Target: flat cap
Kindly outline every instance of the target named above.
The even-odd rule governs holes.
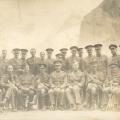
[[[97,47],[102,47],[104,45],[100,44],[96,44],[94,45],[95,49]]]
[[[21,49],[21,52],[26,53],[29,51],[26,49]]]
[[[110,46],[109,44],[109,49],[116,48],[117,48],[117,45],[113,44],[111,44]]]
[[[76,46],[72,46],[71,45],[70,50],[74,49],[78,50],[78,47]]]
[[[11,51],[15,52],[19,52],[21,50],[19,48],[15,48]]]
[[[95,46],[91,45],[87,45],[86,47],[85,45],[85,49],[93,48]]]
[[[46,51],[54,51],[54,49],[52,48],[47,48]]]
[[[68,51],[68,49],[67,48],[64,48],[60,49],[60,51]]]
[[[84,49],[80,47],[79,49],[78,47],[78,51],[82,50]]]
[[[59,54],[56,54],[56,57],[63,56],[61,53],[57,53]]]

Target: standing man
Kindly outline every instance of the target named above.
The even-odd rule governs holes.
[[[85,62],[83,56],[83,48],[79,47],[81,48],[78,48],[78,53],[80,60],[80,68],[83,73],[85,70]]]
[[[50,79],[50,86],[49,95],[50,97],[51,109],[55,109],[56,108],[61,109],[61,106],[63,109],[64,102],[65,88],[67,81],[67,74],[63,71],[62,70],[62,62],[59,60],[58,60],[54,62],[55,71],[51,74]]]
[[[49,74],[53,72],[54,68],[53,61],[54,63],[54,60],[52,56],[54,49],[50,48],[48,48],[46,49],[47,55],[46,61],[47,67],[46,65],[47,69],[46,67],[47,71],[48,75]]]
[[[87,52],[88,55],[87,56],[85,59],[85,68],[86,72],[90,73],[92,70],[92,65],[94,64],[91,64],[95,62],[95,57],[93,55],[93,45],[87,45],[85,48]]]
[[[63,57],[63,60],[66,60],[66,57],[68,49],[67,48],[63,48],[61,49],[60,50],[60,51]]]
[[[113,103],[112,101],[113,107],[112,109],[119,109],[120,106],[119,102],[120,100],[120,96],[119,98],[120,94],[120,57],[117,53],[117,45],[113,44],[112,43],[109,47],[109,48],[111,51],[112,56],[109,61],[109,70],[108,75],[111,87],[110,90],[111,88],[112,95],[112,99],[114,99]]]
[[[8,62],[7,55],[7,50],[2,50],[2,55],[0,61],[0,75],[2,75],[6,73],[7,71]]]
[[[39,64],[46,64],[45,53],[46,52],[40,52],[40,55]]]
[[[66,61],[67,67],[67,71],[72,71],[72,66],[75,62],[79,62],[80,59],[79,58],[77,55],[78,51],[78,47],[77,46],[74,46],[70,47],[71,52],[71,56],[68,58],[67,59],[67,63]]]
[[[104,54],[103,56],[101,52],[102,48],[102,44],[95,44],[94,46],[96,54],[95,59],[95,60],[97,64],[97,70],[104,73],[106,77],[107,73],[108,65],[108,60],[106,56]]]
[[[13,53],[14,58],[13,56],[13,58],[9,60],[9,65],[12,65],[15,73],[18,75],[19,75],[20,63],[19,54],[20,56],[20,49],[16,48],[12,50],[14,51],[12,51]]]
[[[61,50],[60,48],[61,55],[62,53],[63,61],[64,71],[67,71],[67,56],[66,58],[68,49],[66,48],[62,48]]]
[[[27,65],[27,61],[26,58],[28,50],[26,49],[21,49],[21,53],[20,64],[20,71],[22,74],[25,70],[25,66]]]
[[[31,57],[27,59],[27,62],[30,68],[30,73],[34,75],[37,75],[38,71],[39,58],[36,57],[36,49],[32,48],[30,51]]]

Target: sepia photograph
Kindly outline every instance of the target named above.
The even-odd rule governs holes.
[[[47,0],[0,0],[0,120],[120,120],[120,0]]]

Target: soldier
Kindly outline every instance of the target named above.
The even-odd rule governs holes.
[[[99,103],[98,105],[99,91],[102,89],[103,81],[102,82],[100,78],[101,76],[100,77],[99,72],[97,72],[97,66],[96,62],[94,63],[92,63],[92,67],[91,72],[87,74],[87,83],[86,96],[87,104],[88,106],[86,107],[93,109],[93,110],[97,108],[98,108],[98,107]]]
[[[67,78],[67,74],[63,71],[62,70],[62,62],[59,60],[58,60],[54,62],[55,70],[50,76],[50,87],[51,87],[49,91],[50,101],[51,105],[51,109],[55,109],[56,108],[60,109],[63,108],[64,103],[63,102],[65,93],[65,89]]]
[[[29,103],[33,101],[35,94],[35,88],[34,87],[35,79],[34,75],[30,73],[29,69],[29,65],[26,64],[25,66],[25,70],[23,74],[19,76],[19,88],[21,92],[20,93],[22,94],[19,94],[19,99],[22,99],[20,100],[22,107],[23,107],[28,110],[31,108],[29,107],[31,107]]]
[[[39,63],[39,58],[36,57],[36,49],[32,48],[30,51],[31,57],[27,59],[27,62],[30,68],[30,73],[34,75],[36,75],[38,72],[38,67],[37,67]]]
[[[109,48],[111,51],[112,56],[109,60],[109,69],[107,70],[109,70],[108,74],[109,80],[111,84],[110,83],[111,89],[110,87],[112,94],[112,101],[113,99],[112,105],[113,109],[118,109],[118,107],[120,107],[119,103],[120,97],[119,99],[120,93],[120,88],[119,90],[120,86],[120,57],[117,53],[117,45],[111,44],[109,47]]]
[[[2,50],[2,55],[0,61],[0,75],[2,75],[6,73],[7,72],[8,60],[6,57],[7,57],[7,50]]]
[[[83,73],[85,70],[85,62],[83,58],[83,48],[78,48],[78,53],[80,60],[80,68]]]
[[[61,53],[57,53],[59,54],[56,54],[56,60],[60,60],[62,63],[62,70],[65,71],[67,70],[67,63],[64,59],[63,61],[63,55]]]
[[[56,60],[58,60],[63,61],[63,57],[61,53],[57,53],[59,54],[56,54]]]
[[[54,50],[55,49],[49,48],[47,49],[46,50],[47,54],[46,65],[47,63],[47,68],[46,69],[48,74],[51,74],[52,73],[54,69],[54,64],[53,66],[54,59],[52,58],[52,54]]]
[[[67,71],[67,58],[66,57],[68,49],[67,48],[63,48],[61,49],[60,50],[60,51],[63,57],[63,67],[64,69],[62,70]]]
[[[9,60],[9,65],[12,65],[15,73],[16,74],[18,75],[19,74],[20,64],[19,53],[20,55],[20,49],[16,48],[14,50],[13,48],[13,52],[12,50],[14,56],[15,57]]]
[[[94,63],[95,59],[95,57],[93,55],[93,45],[87,45],[85,48],[87,52],[88,56],[85,58],[85,68],[86,72],[90,73],[92,69],[92,63]]]
[[[6,104],[9,100],[11,102],[12,110],[15,110],[16,112],[17,106],[17,102],[18,88],[18,79],[14,72],[13,67],[12,65],[9,65],[7,69],[7,74],[6,74],[2,77],[3,81],[2,79],[4,87],[6,88],[6,92],[4,100],[0,103],[3,105],[7,105]]]
[[[67,48],[63,48],[61,49],[60,50],[60,51],[63,57],[63,60],[66,60],[66,57],[68,49]]]
[[[46,52],[40,52],[40,57],[39,64],[46,64],[45,53]]]
[[[75,105],[77,110],[80,109],[80,106],[83,101],[82,100],[83,98],[81,97],[83,97],[81,93],[83,92],[83,90],[85,82],[85,78],[84,73],[80,71],[79,67],[79,63],[75,62],[77,63],[74,63],[72,67],[72,71],[69,73],[68,74],[68,83],[67,81],[68,85],[68,88],[66,90],[67,97],[70,104],[70,105],[74,106],[72,105]],[[73,96],[72,94],[73,92]],[[73,99],[74,97],[74,101]],[[75,100],[75,104],[74,102]]]
[[[97,71],[101,74],[101,78],[104,80],[102,80],[104,83],[107,78],[108,64],[108,60],[106,56],[104,54],[103,56],[101,52],[102,46],[102,44],[95,44],[94,46],[96,54],[95,59],[95,60],[97,64]],[[100,96],[99,101],[100,102],[99,104],[101,107],[102,102],[104,102],[103,96],[104,98],[102,91],[98,91],[100,92],[99,98]]]
[[[80,62],[78,61],[80,60],[78,56],[77,57],[78,47],[76,46],[72,46],[71,48],[70,46],[71,53],[72,55],[68,58],[67,58],[66,62],[67,60],[66,65],[67,63],[67,70],[70,71],[72,70],[72,64],[76,62]]]
[[[19,70],[22,74],[25,70],[25,67],[27,63],[26,57],[27,55],[28,50],[26,49],[21,49],[21,53],[20,66],[20,70]]]
[[[39,110],[41,107],[43,111],[44,110],[47,108],[49,100],[48,99],[48,91],[50,86],[49,85],[49,76],[46,72],[46,64],[39,64],[40,73],[38,74],[37,79],[37,93],[38,97],[37,95],[38,99],[38,106]]]

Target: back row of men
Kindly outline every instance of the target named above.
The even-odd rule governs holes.
[[[0,100],[3,105],[11,98],[12,104],[13,109],[16,105],[16,101],[22,105],[23,105],[22,99],[20,99],[24,97],[24,94],[27,94],[26,101],[29,96],[29,104],[35,104],[36,98],[39,102],[39,97],[40,97],[42,104],[46,104],[45,102],[48,94],[50,102],[46,106],[50,103],[51,108],[59,107],[64,106],[64,97],[65,95],[71,108],[80,107],[81,103],[85,102],[84,104],[87,108],[92,107],[105,105],[106,106],[109,100],[109,94],[113,96],[114,104],[119,106],[120,87],[120,57],[117,53],[117,45],[112,44],[108,47],[111,51],[112,57],[109,59],[101,53],[102,46],[101,44],[89,45],[85,47],[88,54],[87,58],[83,58],[82,55],[83,54],[82,49],[75,46],[70,47],[71,52],[71,56],[68,58],[66,58],[67,50],[69,50],[65,48],[60,50],[62,52],[56,55],[56,60],[52,59],[52,54],[54,50],[51,48],[46,49],[47,53],[47,59],[45,59],[45,53],[43,52],[40,53],[40,58],[36,58],[36,49],[30,49],[31,57],[26,60],[26,57],[28,50],[24,49],[13,49],[14,58],[7,60],[6,57],[6,51],[2,50],[2,56],[0,62],[0,70],[1,82],[0,86],[1,92],[0,90],[1,96],[5,96]],[[93,48],[95,48],[96,56],[93,55]],[[21,59],[18,58],[21,50]],[[4,79],[8,79],[6,83]],[[79,52],[79,56],[77,55]],[[111,87],[112,84],[112,89]],[[47,101],[48,102],[48,98]]]
[[[0,61],[0,74],[2,74],[6,73],[6,66],[10,65],[8,64],[12,65],[16,74],[21,74],[24,70],[25,63],[29,65],[31,74],[32,74],[36,75],[38,72],[38,64],[46,64],[47,66],[47,72],[49,75],[52,71],[53,73],[54,68],[53,64],[55,60],[59,60],[62,61],[63,67],[61,68],[65,71],[71,71],[72,69],[72,65],[74,62],[78,62],[82,71],[86,71],[89,72],[91,71],[92,63],[96,62],[97,64],[98,70],[106,73],[106,72],[110,66],[110,65],[115,64],[116,66],[120,66],[119,62],[120,60],[120,58],[118,54],[117,53],[117,45],[112,44],[112,45],[109,46],[110,51],[111,49],[112,56],[109,60],[107,57],[107,56],[101,54],[102,45],[101,44],[97,44],[95,45],[89,45],[85,47],[86,50],[88,55],[87,56],[86,58],[83,58],[83,48],[79,48],[76,46],[74,46],[70,47],[71,52],[71,56],[67,58],[66,56],[67,54],[68,49],[66,48],[60,49],[60,53],[56,54],[56,59],[55,59],[52,57],[53,53],[54,50],[51,48],[46,49],[47,55],[47,59],[45,56],[45,52],[40,52],[40,58],[38,57],[36,57],[36,51],[35,49],[31,49],[30,51],[31,57],[27,59],[26,57],[28,52],[28,50],[26,49],[17,49],[19,48],[13,49],[13,53],[14,57],[13,58],[9,60],[5,57],[7,57],[7,52],[6,50],[2,50],[2,55]],[[96,56],[93,55],[93,50],[95,47]],[[19,55],[22,55],[20,57],[19,59]],[[21,54],[20,53],[21,51]]]

